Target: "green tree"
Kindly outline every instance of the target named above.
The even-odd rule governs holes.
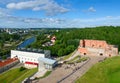
[[[70,45],[69,47],[68,45],[66,49],[67,53],[68,54],[74,51],[75,48],[74,45]]]
[[[64,49],[62,47],[58,52],[58,54],[57,54],[59,57],[64,55]]]
[[[7,58],[4,54],[2,57],[3,61],[4,60]]]

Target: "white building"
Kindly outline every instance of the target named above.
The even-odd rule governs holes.
[[[44,69],[45,68],[45,69],[50,69],[50,68],[46,67],[45,65],[46,65],[46,62],[48,65],[51,65],[52,67],[51,67],[51,70],[53,66],[52,66],[55,63],[57,62],[55,60],[50,59],[50,51],[47,50],[41,50],[41,49],[30,49],[30,48],[26,49],[25,48],[20,48],[16,50],[11,50],[11,58],[17,57],[20,60],[21,63],[24,63],[24,66],[28,68],[34,68],[39,66],[39,68]],[[38,65],[42,63],[42,65],[44,65],[44,66]],[[44,61],[41,61],[42,58]],[[52,62],[52,65],[51,65],[51,62]]]
[[[39,68],[37,68],[41,70],[41,68],[49,70],[53,70],[51,69],[53,68],[56,66],[57,62],[54,60],[46,58],[42,58],[42,57],[38,59],[39,63]]]

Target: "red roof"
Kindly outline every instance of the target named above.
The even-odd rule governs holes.
[[[38,63],[30,62],[25,62],[25,64],[27,64],[38,65]]]
[[[17,58],[12,58],[2,61],[0,61],[0,67],[2,67],[11,63],[19,59]]]
[[[52,40],[56,40],[56,37],[54,36],[50,39]]]

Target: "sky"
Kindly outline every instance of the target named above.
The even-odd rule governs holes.
[[[0,27],[3,28],[75,28],[73,27],[82,28],[87,27],[104,26],[120,26],[120,10],[119,12],[120,7],[119,2],[120,4],[120,0],[0,0]]]

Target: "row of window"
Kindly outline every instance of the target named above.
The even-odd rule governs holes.
[[[28,58],[18,57],[19,59],[24,60],[32,61],[36,61],[36,59],[32,59]]]

